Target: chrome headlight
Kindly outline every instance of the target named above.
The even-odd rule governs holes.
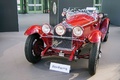
[[[78,37],[82,35],[83,33],[83,31],[81,27],[74,27],[73,30],[73,34]]]
[[[51,30],[49,25],[48,24],[44,24],[42,27],[42,31],[46,34],[48,34],[50,31]]]
[[[66,30],[67,29],[63,26],[61,25],[57,25],[59,26],[56,26],[55,30],[57,34],[63,36],[61,35],[65,35],[64,34]]]

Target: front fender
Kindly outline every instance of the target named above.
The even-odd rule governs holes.
[[[30,26],[25,32],[24,35],[30,35],[35,33],[42,34],[43,32],[42,31],[42,27],[39,25],[32,25],[34,26]]]
[[[101,39],[101,35],[102,35],[100,31],[98,30],[93,31],[88,37],[88,40],[92,43],[96,43],[100,41]]]
[[[109,18],[105,18],[102,22],[100,27],[100,31],[103,33],[106,33],[110,23],[110,19]]]
[[[109,33],[108,29],[109,31],[109,26],[110,22],[109,18],[106,18],[102,21],[101,25],[100,30],[102,33],[102,41],[106,35],[107,31]]]

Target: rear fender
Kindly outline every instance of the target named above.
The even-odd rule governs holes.
[[[30,26],[25,32],[24,35],[31,35],[37,33],[41,35],[43,32],[42,31],[42,27],[39,25],[32,25],[34,26]]]
[[[101,39],[101,32],[98,30],[93,31],[88,37],[88,40],[92,43],[96,43],[100,41]]]

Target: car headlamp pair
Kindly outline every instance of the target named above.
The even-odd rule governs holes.
[[[55,30],[57,34],[61,36],[65,34],[66,30],[67,29],[63,26],[61,25],[57,25],[59,26],[56,26]],[[81,27],[75,27],[74,26],[73,31],[74,36],[78,37],[82,35],[83,33],[83,31]]]
[[[57,25],[55,28],[55,32],[59,35],[61,36],[65,34],[66,30],[66,27],[65,27],[61,25]],[[74,36],[78,37],[82,35],[83,33],[83,31],[81,27],[75,27],[74,26],[73,31]],[[51,30],[50,26],[48,24],[44,24],[42,27],[42,31],[46,34],[48,34]]]

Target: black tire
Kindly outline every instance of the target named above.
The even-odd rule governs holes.
[[[32,63],[36,63],[40,61],[41,59],[41,55],[42,49],[44,46],[43,40],[39,38],[39,35],[33,34],[34,35],[29,35],[27,39],[26,38],[25,49],[25,55],[27,60]]]
[[[101,41],[97,43],[93,43],[90,51],[89,62],[89,73],[90,75],[94,75],[96,73],[96,69],[98,65],[99,61],[99,57],[101,45]]]
[[[109,33],[109,26],[108,24],[108,29],[104,39],[103,42],[107,42]]]

